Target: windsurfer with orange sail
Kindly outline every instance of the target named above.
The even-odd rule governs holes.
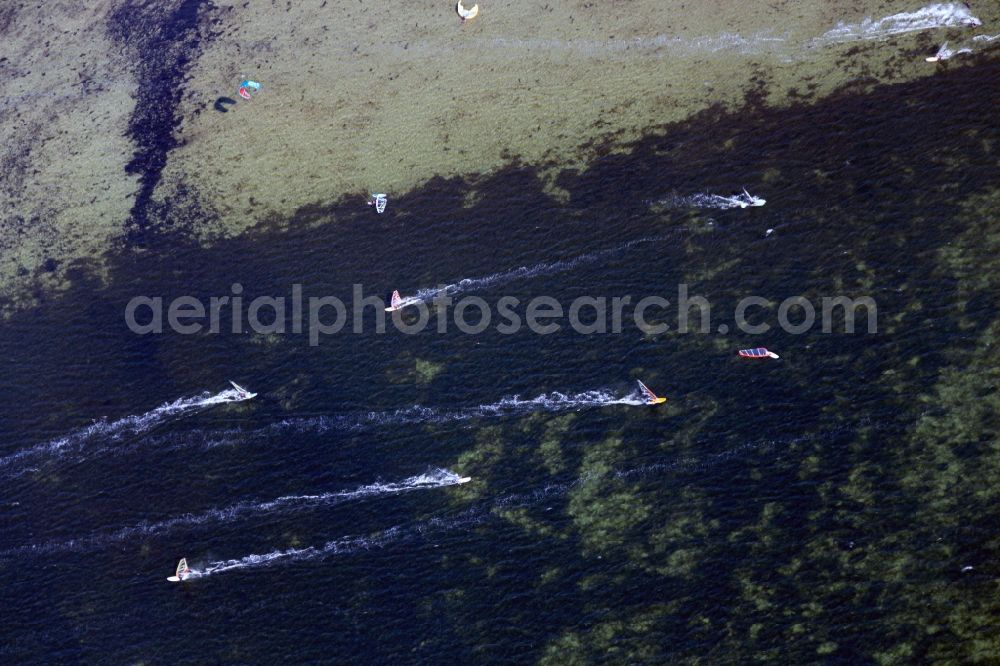
[[[650,405],[662,404],[667,401],[667,398],[658,396],[642,382],[638,381],[642,393]]]

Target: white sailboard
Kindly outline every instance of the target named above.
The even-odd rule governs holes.
[[[186,580],[191,575],[191,571],[187,565],[186,558],[182,558],[179,562],[174,576],[167,577],[167,580],[171,582],[180,582]]]

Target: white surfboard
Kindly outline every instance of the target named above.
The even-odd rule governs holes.
[[[461,477],[454,483],[459,484],[463,484],[471,481],[471,477]]]

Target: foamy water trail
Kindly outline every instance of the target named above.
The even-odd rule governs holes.
[[[841,22],[835,27],[812,41],[816,45],[862,40],[876,40],[899,34],[916,31],[940,28],[973,27],[981,25],[981,21],[972,14],[968,7],[961,3],[943,3],[929,5],[912,12],[904,12],[874,20],[867,18],[859,23],[850,24]]]
[[[7,468],[42,457],[61,455],[67,451],[78,449],[88,442],[99,438],[103,440],[114,442],[126,436],[138,435],[148,431],[168,419],[215,405],[233,402],[238,402],[248,399],[243,393],[234,389],[228,389],[216,394],[204,393],[197,396],[182,398],[162,405],[146,413],[139,415],[132,415],[113,421],[101,420],[63,437],[20,450],[0,459],[0,469]]]
[[[349,536],[327,542],[320,546],[276,550],[262,554],[252,554],[236,559],[215,561],[200,567],[192,567],[190,578],[200,578],[240,570],[263,567],[282,562],[312,560],[337,555],[351,554],[383,547],[393,543],[415,538],[436,531],[453,530],[462,527],[469,527],[482,522],[490,517],[488,512],[478,509],[470,509],[456,516],[445,518],[436,518],[409,526],[397,526],[366,536]]]
[[[420,302],[430,302],[437,296],[452,296],[462,293],[493,286],[497,286],[521,279],[525,279],[567,271],[582,265],[593,263],[618,254],[638,245],[666,240],[665,235],[632,240],[615,247],[589,253],[575,258],[553,262],[544,262],[529,266],[523,266],[481,277],[467,278],[441,287],[420,289],[414,295],[403,298],[404,304],[412,304]]]
[[[380,47],[396,53],[414,54],[413,52],[467,54],[477,50],[492,58],[521,57],[533,53],[553,57],[595,58],[605,60],[644,58],[700,58],[717,54],[727,57],[774,55],[787,58],[801,52],[803,46],[815,47],[860,40],[876,40],[899,34],[937,28],[974,27],[982,24],[962,2],[928,4],[922,8],[874,19],[870,17],[855,23],[841,21],[822,35],[801,41],[772,31],[761,31],[746,35],[730,32],[690,37],[660,33],[654,34],[638,34],[624,38],[594,39],[562,39],[553,37],[497,36],[466,41],[460,47],[429,40],[383,43]]]
[[[675,208],[696,208],[719,209],[748,208],[763,205],[764,200],[755,197],[751,199],[743,195],[724,196],[715,194],[699,193],[697,194],[676,196],[650,201],[649,204]]]
[[[1000,40],[1000,34],[996,35],[979,35],[963,42],[953,48],[951,48],[947,42],[943,43],[936,53],[934,57],[939,61],[947,60],[957,55],[966,54],[971,54],[981,48],[986,47],[994,41]]]
[[[635,406],[648,404],[646,399],[637,389],[627,393],[617,393],[604,389],[573,393],[552,392],[532,398],[523,398],[517,395],[504,397],[497,402],[454,409],[446,409],[417,405],[394,410],[356,412],[343,414],[287,418],[264,427],[252,430],[234,428],[176,433],[141,444],[143,448],[153,447],[162,451],[172,451],[195,448],[207,451],[219,447],[259,444],[289,431],[299,433],[321,433],[335,431],[358,432],[382,427],[459,422],[480,418],[514,417],[540,411],[556,412],[623,405]],[[140,447],[136,445],[130,448],[120,447],[115,453],[125,455]]]
[[[606,57],[616,54],[633,55],[646,53],[658,57],[671,57],[703,53],[735,52],[742,54],[758,54],[773,50],[779,45],[785,42],[787,38],[768,32],[759,32],[748,36],[727,32],[721,34],[687,38],[662,34],[650,36],[638,36],[628,39],[589,40],[579,39],[498,37],[478,42],[479,46],[484,46],[495,51],[563,53],[579,56]]]
[[[286,419],[270,427],[271,432],[289,429],[299,432],[322,432],[332,430],[362,430],[373,427],[428,423],[442,423],[480,418],[514,416],[540,411],[553,412],[621,405],[645,405],[649,402],[637,391],[622,395],[606,390],[593,390],[574,394],[553,392],[532,398],[522,398],[517,395],[505,397],[498,402],[451,410],[415,405],[408,408],[390,411],[375,411],[345,416],[324,416]]]
[[[66,551],[86,551],[125,541],[134,537],[146,537],[164,533],[179,528],[229,522],[250,516],[301,509],[310,509],[322,506],[328,507],[356,500],[446,487],[464,483],[466,479],[446,469],[436,469],[427,473],[407,478],[398,482],[381,483],[377,482],[346,491],[284,496],[272,500],[253,502],[241,502],[220,508],[213,508],[198,514],[191,513],[155,522],[144,521],[112,532],[95,534],[77,539],[57,540],[29,545],[0,552],[0,558],[18,555],[36,555]]]
[[[496,517],[501,510],[532,506],[544,501],[564,496],[577,487],[613,478],[624,481],[631,481],[658,476],[666,473],[709,468],[719,463],[755,451],[766,451],[774,448],[835,437],[846,432],[854,432],[871,422],[865,419],[857,423],[816,434],[747,442],[718,453],[700,458],[691,457],[598,473],[585,474],[570,482],[548,484],[529,492],[509,494],[492,499],[454,516],[436,518],[409,525],[398,525],[371,535],[359,535],[343,537],[318,546],[274,550],[267,553],[249,555],[239,558],[211,562],[192,571],[192,579],[241,570],[265,567],[284,562],[315,560],[337,555],[346,555],[379,548],[417,538],[477,525]],[[887,429],[889,425],[874,425],[873,430]]]

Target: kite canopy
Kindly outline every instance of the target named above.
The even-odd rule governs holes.
[[[479,9],[477,3],[470,8],[466,9],[463,5],[461,0],[459,0],[456,8],[459,15],[463,21],[475,18],[478,14]]]
[[[256,92],[261,88],[261,84],[255,81],[249,80],[243,80],[240,84],[238,92],[241,97],[248,100],[251,99],[251,95],[250,91],[252,90]]]

